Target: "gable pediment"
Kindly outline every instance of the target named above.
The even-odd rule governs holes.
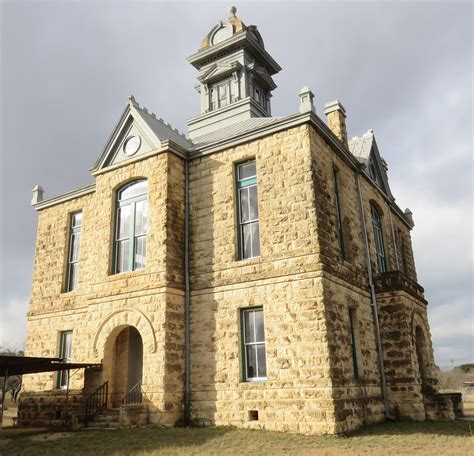
[[[192,144],[187,138],[169,125],[144,108],[139,106],[135,99],[131,96],[119,120],[111,134],[102,152],[91,171],[96,172],[104,168],[123,162],[127,161],[161,148],[164,141],[170,141],[184,149],[190,148]]]
[[[239,70],[242,65],[238,62],[219,62],[214,64],[207,68],[202,70],[201,74],[196,78],[202,83],[210,83],[216,80],[231,74]]]
[[[138,156],[145,154],[160,147],[160,143],[148,137],[148,135],[131,114],[130,114],[116,138],[107,154],[107,157],[103,164],[103,167],[107,167]],[[135,143],[132,148],[131,141]],[[128,141],[128,148],[125,146]]]

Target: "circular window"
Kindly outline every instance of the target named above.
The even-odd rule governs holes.
[[[141,138],[138,136],[130,136],[126,141],[123,147],[123,148],[125,155],[130,156],[134,155],[139,149],[141,144]]]
[[[214,32],[211,39],[212,45],[215,45],[231,37],[233,33],[232,25],[228,24],[224,24]]]

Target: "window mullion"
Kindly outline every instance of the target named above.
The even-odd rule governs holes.
[[[257,337],[257,333],[255,321],[256,321],[255,315],[256,311],[252,311],[251,313],[253,318],[253,325],[254,333],[253,331],[254,337],[254,343],[251,349],[255,351],[254,352],[256,363],[256,373],[255,377],[259,377],[259,367],[258,352],[257,345],[255,344]],[[252,243],[251,245],[251,251],[252,249]],[[253,253],[252,251],[252,255],[253,257]]]

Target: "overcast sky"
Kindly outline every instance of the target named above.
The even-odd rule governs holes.
[[[419,282],[425,289],[436,360],[442,366],[473,361],[473,281],[472,206],[473,12],[471,3],[441,2],[238,2],[237,14],[245,23],[258,25],[268,51],[284,69],[275,78],[278,86],[272,99],[273,115],[289,115],[298,111],[298,91],[307,84],[314,92],[318,115],[323,116],[323,103],[339,98],[347,109],[349,136],[359,135],[373,127],[382,156],[388,161],[390,185],[400,207],[413,210],[416,225],[412,234]],[[31,285],[37,215],[30,205],[32,187],[41,183],[48,197],[94,182],[87,169],[94,163],[131,94],[141,103],[186,133],[186,120],[199,112],[199,98],[194,89],[196,70],[184,59],[197,50],[203,37],[217,21],[227,18],[230,2],[205,2],[3,1],[1,7],[1,84],[0,343],[22,348],[26,331],[26,315]]]

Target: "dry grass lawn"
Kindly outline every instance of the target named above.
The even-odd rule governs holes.
[[[0,456],[26,455],[30,456],[53,455],[125,456],[166,455],[178,456],[183,455],[272,455],[319,455],[337,456],[344,455],[431,455],[474,455],[474,438],[470,434],[468,422],[402,422],[378,424],[348,436],[306,436],[266,431],[245,430],[225,427],[209,428],[175,428],[171,429],[153,428],[122,430],[82,430],[74,432],[54,432],[43,430],[20,434],[8,430],[0,431]]]

